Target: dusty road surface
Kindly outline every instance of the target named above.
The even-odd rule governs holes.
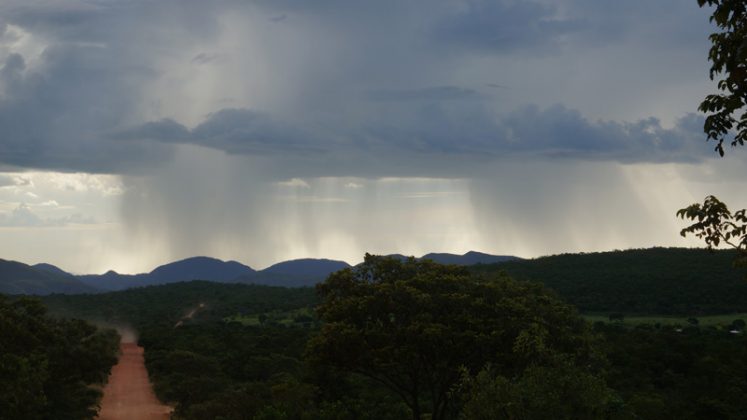
[[[108,382],[103,391],[104,395],[101,402],[101,409],[97,418],[101,420],[162,420],[169,419],[172,408],[161,403],[155,396],[144,365],[143,349],[132,342],[123,342],[120,344],[121,354],[118,362],[112,369]]]

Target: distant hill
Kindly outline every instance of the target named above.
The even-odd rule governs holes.
[[[193,257],[163,265],[158,267],[149,273],[150,279],[156,284],[163,284],[177,281],[200,280],[206,280],[220,282],[228,282],[233,280],[240,276],[253,274],[256,271],[251,268],[235,261],[223,261],[218,259],[207,257]]]
[[[428,259],[441,264],[469,265],[482,264],[492,264],[516,260],[520,260],[520,258],[513,256],[492,255],[474,251],[470,251],[462,255],[446,253],[430,253],[421,257],[421,259]]]
[[[141,287],[156,284],[151,282],[148,274],[137,274],[133,275],[125,274],[120,274],[112,270],[111,270],[103,274],[78,275],[77,278],[81,281],[90,286],[95,287],[104,291],[117,291],[135,287]]]
[[[40,263],[32,266],[31,267],[38,270],[55,274],[60,275],[64,275],[71,276],[71,274],[63,270],[58,267],[51,264],[44,263]]]
[[[159,285],[183,281],[198,280],[227,283],[240,283],[292,287],[309,286],[324,280],[330,273],[349,266],[346,262],[323,259],[304,259],[288,261],[276,264],[261,271],[256,271],[252,268],[234,261],[225,262],[218,259],[206,257],[195,257],[160,266],[149,273],[130,275],[121,274],[111,271],[101,275],[83,275],[78,277],[87,284],[96,286],[104,290],[115,291],[136,287]]]
[[[160,266],[148,273],[131,275],[121,274],[111,271],[101,275],[82,275],[77,277],[86,284],[110,291],[123,290],[129,288],[165,284],[182,281],[197,280],[204,280],[218,282],[231,282],[238,277],[256,272],[251,268],[235,261],[225,261],[208,257],[193,257]]]
[[[236,279],[238,282],[265,285],[290,287],[311,286],[323,281],[332,273],[351,266],[346,262],[326,259],[299,259],[278,263],[263,270]]]
[[[263,273],[293,275],[306,275],[314,277],[325,277],[334,272],[351,266],[347,262],[325,259],[308,259],[297,259],[278,263],[267,268],[261,271]]]
[[[474,272],[495,272],[502,271],[517,279],[538,281],[553,289],[561,296],[584,312],[619,312],[629,314],[683,314],[687,315],[747,312],[747,270],[733,268],[732,263],[736,253],[728,250],[710,252],[703,249],[663,248],[651,248],[609,252],[554,255],[528,260],[511,261],[490,265],[478,265],[471,268]]]
[[[96,292],[96,289],[85,284],[75,277],[51,265],[43,265],[37,268],[19,262],[3,260],[0,259],[0,293],[11,294],[45,295],[55,293],[73,294],[90,293]]]
[[[148,273],[136,274],[120,274],[114,271],[109,271],[103,274],[92,274],[76,276],[79,281],[91,287],[105,291],[117,291],[131,288],[165,284],[183,281],[200,280],[228,283],[239,283],[291,287],[299,287],[312,286],[323,281],[333,272],[350,267],[347,262],[327,259],[300,259],[281,262],[260,271],[256,271],[250,267],[235,261],[224,261],[210,257],[198,256],[162,265]],[[517,257],[492,255],[471,251],[463,255],[436,253],[427,254],[421,258],[428,258],[440,263],[466,265],[494,263],[504,261],[516,260]],[[37,269],[52,274],[64,276],[72,276],[59,268],[49,264],[36,264]],[[409,257],[399,254],[393,254],[389,256],[403,260]]]

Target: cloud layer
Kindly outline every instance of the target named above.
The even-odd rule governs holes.
[[[175,143],[195,144],[232,154],[265,156],[286,167],[301,159],[307,175],[388,176],[398,167],[409,167],[407,175],[448,176],[465,170],[451,168],[440,174],[443,160],[473,154],[489,160],[516,156],[630,162],[668,162],[699,161],[709,156],[708,148],[700,148],[699,118],[682,111],[695,109],[697,95],[690,106],[673,105],[679,114],[661,106],[654,94],[679,87],[681,77],[658,78],[661,73],[678,71],[678,62],[650,60],[663,50],[677,52],[704,41],[709,29],[701,11],[672,0],[665,5],[634,2],[623,9],[611,2],[568,1],[432,1],[359,3],[330,0],[308,4],[299,1],[117,2],[67,0],[58,2],[8,2],[0,8],[0,134],[0,163],[19,167],[128,174],[146,172],[173,156]],[[598,112],[623,101],[628,108],[634,107],[625,93],[630,84],[614,85],[632,71],[640,74],[635,89],[650,92],[639,96],[642,108],[653,112],[636,116]],[[578,75],[588,74],[591,84],[600,72],[609,77],[601,97],[589,98],[578,78],[564,73],[575,64]],[[651,8],[669,10],[671,19],[681,19],[674,29],[652,18]],[[628,53],[626,68],[612,68],[599,56]],[[702,90],[706,85],[704,74],[686,81]],[[642,33],[656,41],[640,45]],[[569,95],[568,88],[577,88],[578,95]],[[395,155],[392,165],[380,164]],[[594,59],[598,69],[587,67]]]

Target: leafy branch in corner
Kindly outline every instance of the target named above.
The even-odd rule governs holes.
[[[747,217],[746,210],[742,209],[732,213],[725,204],[713,196],[707,196],[702,204],[696,203],[678,211],[677,216],[685,220],[695,221],[691,225],[681,230],[680,234],[685,237],[689,234],[693,234],[700,239],[704,240],[710,250],[724,243],[737,250],[740,255],[735,264],[747,267]]]
[[[742,113],[738,118],[733,115],[747,104],[747,3],[743,0],[698,0],[699,6],[716,6],[710,21],[723,31],[711,34],[709,38],[712,44],[708,57],[712,64],[710,71],[710,80],[723,76],[718,82],[718,90],[724,93],[707,95],[699,107],[700,111],[708,114],[705,121],[704,127],[708,140],[718,141],[715,149],[720,155],[724,155],[723,143],[736,124],[737,133],[731,142],[732,146],[744,145],[747,140],[747,112]]]

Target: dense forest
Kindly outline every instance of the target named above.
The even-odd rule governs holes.
[[[732,267],[738,253],[728,250],[710,251],[703,249],[666,248],[653,248],[595,253],[565,254],[528,260],[510,261],[498,264],[472,266],[474,273],[488,273],[502,271],[519,280],[539,281],[584,312],[619,312],[629,314],[650,314],[699,315],[747,312],[747,269]]]
[[[683,310],[703,307],[703,295],[712,300],[708,313],[728,313],[737,308],[728,301],[720,308],[715,299],[727,289],[713,281],[703,281],[698,275],[711,275],[702,261],[691,258],[692,250],[648,250],[653,257],[637,261],[642,251],[564,256],[470,268],[440,265],[426,260],[404,260],[369,256],[362,265],[336,273],[316,288],[286,288],[193,281],[97,295],[54,295],[43,298],[53,313],[137,328],[151,378],[159,398],[175,406],[174,419],[276,419],[525,418],[743,418],[747,410],[747,356],[744,322],[700,327],[695,319],[683,326],[586,321],[569,302],[596,302],[586,308],[603,313],[618,311],[648,313],[673,293]],[[643,266],[652,266],[646,287],[651,295],[636,295],[636,278],[631,287],[615,286],[621,276],[632,276]],[[527,279],[541,276],[542,270],[517,272],[522,265],[560,271],[552,290]],[[741,276],[728,266],[729,253],[702,253],[702,259],[724,259],[730,276]],[[617,269],[626,260],[629,271],[618,276],[600,275],[595,283],[592,273]],[[668,264],[680,279],[678,287],[691,292],[672,292]],[[573,263],[581,283],[595,287],[569,287]],[[625,294],[642,299],[633,306],[617,306]],[[616,289],[614,298],[591,300],[589,296],[604,296]],[[712,298],[703,293],[709,285],[715,291]],[[708,264],[716,271],[722,270],[712,260]],[[195,309],[192,319],[184,316]],[[507,272],[522,279],[512,280]]]
[[[743,333],[733,334],[722,328],[690,326],[685,328],[661,327],[644,323],[629,329],[616,324],[596,323],[594,331],[601,337],[600,350],[605,354],[607,365],[605,376],[608,386],[615,390],[619,399],[637,418],[650,419],[747,419],[747,402],[744,397],[747,393],[747,340]]]
[[[238,284],[227,284],[203,281],[192,281],[130,289],[123,291],[97,294],[67,295],[58,294],[41,297],[42,301],[58,316],[75,317],[108,323],[118,326],[131,326],[137,329],[154,324],[172,326],[179,321],[191,310],[203,305],[199,312],[199,319],[204,322],[213,321],[222,322],[227,316],[269,312],[273,310],[286,310],[314,306],[318,300],[313,288],[288,288]]]
[[[22,298],[11,301],[0,295],[0,379],[0,419],[88,419],[96,415],[96,406],[101,395],[100,386],[105,382],[111,366],[116,362],[120,336],[113,330],[101,330],[90,324],[79,320],[67,320],[49,317],[44,306],[37,300]]]

